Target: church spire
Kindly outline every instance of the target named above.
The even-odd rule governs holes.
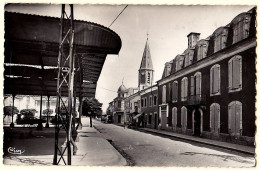
[[[153,81],[153,66],[150,51],[148,40],[148,38],[149,34],[147,32],[147,38],[144,50],[140,67],[139,72],[139,90],[141,90],[151,86]]]
[[[143,54],[142,61],[141,60],[140,70],[142,69],[146,69],[153,70],[153,66],[151,58],[150,50],[148,42],[148,35],[149,35],[147,32],[147,39]]]

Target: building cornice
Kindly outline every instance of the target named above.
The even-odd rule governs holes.
[[[148,93],[152,91],[158,90],[157,89],[157,85],[153,85],[152,87],[147,87],[149,88],[144,89],[141,91],[140,92],[141,95]]]
[[[182,77],[188,74],[199,70],[203,68],[213,64],[242,52],[251,48],[256,47],[256,38],[254,37],[255,38],[246,39],[229,47],[222,50],[193,64],[170,75],[161,80],[157,81],[158,86],[159,86],[174,80],[180,77]]]

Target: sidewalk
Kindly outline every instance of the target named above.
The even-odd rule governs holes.
[[[89,127],[89,121],[87,117],[82,119],[83,126],[81,130],[78,130],[79,141],[76,142],[78,149],[76,156],[72,154],[72,165],[98,166],[126,166],[127,163],[125,159],[106,139],[102,138],[102,134],[94,128]],[[34,152],[30,153],[32,154],[10,155],[3,157],[4,164],[9,165],[52,165],[53,161],[54,143],[53,135],[55,130],[50,128],[51,129],[45,129],[45,131],[35,131],[34,133],[38,135],[42,135],[48,133],[52,132],[52,137],[48,134],[46,137],[38,138],[34,138],[22,139],[16,138],[15,141],[21,143],[22,141],[21,147],[26,145],[23,143],[30,143],[30,146],[26,146],[25,153],[29,153],[28,149],[31,148]],[[63,143],[65,141],[65,137],[59,140]],[[64,165],[62,159],[58,165]],[[67,162],[66,156],[64,156],[65,161]],[[43,151],[48,150],[48,153]],[[16,144],[14,146],[18,148]],[[38,146],[44,146],[42,147],[36,147]]]
[[[221,148],[231,150],[248,154],[253,155],[255,154],[255,148],[253,147],[241,145],[225,142],[224,142],[213,140],[202,138],[186,135],[170,132],[161,130],[145,128],[140,128],[138,129],[143,130],[147,132],[151,132],[157,134],[173,137],[185,140],[199,143],[212,146]]]
[[[123,157],[107,140],[102,138],[100,134],[95,128],[85,127],[83,126],[82,130],[79,130],[79,142],[76,142],[78,149],[77,155],[76,156],[72,156],[72,165],[78,165],[97,166],[123,166],[127,165],[126,161]]]

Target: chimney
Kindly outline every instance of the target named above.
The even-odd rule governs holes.
[[[187,35],[188,39],[188,48],[190,48],[194,47],[199,39],[200,33],[191,32],[191,33]]]

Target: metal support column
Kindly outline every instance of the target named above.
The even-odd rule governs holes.
[[[14,106],[15,94],[12,94],[13,105],[12,106],[12,123],[11,121],[10,127],[14,127],[13,117],[14,113]]]
[[[73,9],[73,5],[69,5],[70,9],[70,15],[66,15],[65,6],[63,3],[62,7],[60,23],[60,38],[58,62],[57,92],[56,112],[55,139],[55,147],[53,163],[54,165],[58,165],[60,163],[61,159],[65,165],[71,165],[71,141],[72,111],[73,111],[72,104],[74,88],[74,53],[73,55],[74,49],[73,43],[74,39],[74,22]],[[65,130],[67,136],[64,149],[59,146],[59,134],[60,130]],[[67,150],[67,163],[65,160],[64,155]],[[60,89],[66,89],[68,93],[66,93]],[[65,101],[65,97],[67,98],[67,102]]]
[[[49,121],[50,107],[50,96],[47,96],[47,121],[45,127],[45,128],[49,128]]]
[[[81,90],[83,81],[82,78],[82,73],[83,75],[81,67],[82,66],[81,63],[81,56],[77,56],[78,66],[79,83],[79,119],[78,124],[76,129],[79,130],[83,129],[82,128],[82,120],[81,122],[82,110],[83,100]]]
[[[42,130],[43,125],[42,124],[42,95],[41,93],[40,102],[40,119],[38,123],[37,130]]]

